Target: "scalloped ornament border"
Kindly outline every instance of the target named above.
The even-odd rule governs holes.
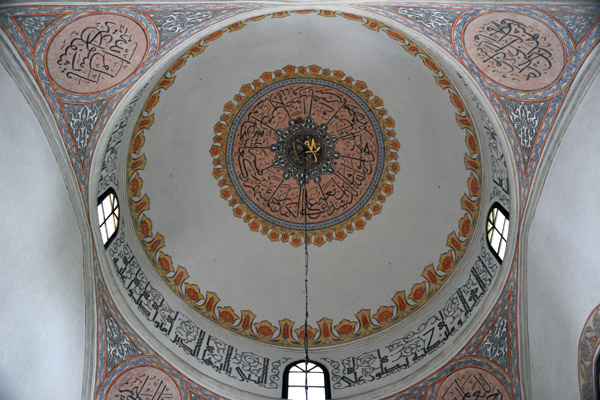
[[[307,234],[309,244],[320,246],[334,240],[342,240],[355,230],[362,230],[373,215],[380,213],[386,198],[392,194],[395,175],[400,169],[397,162],[400,145],[396,139],[394,130],[395,122],[391,117],[386,117],[387,111],[383,106],[383,101],[369,90],[365,82],[356,80],[339,70],[332,71],[313,64],[307,67],[287,65],[280,70],[264,73],[250,84],[243,85],[237,95],[224,106],[224,112],[214,128],[215,134],[210,152],[213,157],[213,175],[221,188],[221,196],[233,209],[233,215],[247,223],[252,231],[260,232],[272,241],[289,242],[294,248],[303,244],[304,231],[284,228],[262,218],[252,211],[236,191],[231,181],[231,176],[226,163],[226,150],[231,126],[238,112],[255,94],[269,85],[293,78],[314,78],[335,83],[349,89],[367,105],[376,118],[382,133],[384,145],[384,164],[381,176],[376,188],[368,201],[353,215],[341,223],[326,228],[309,230]]]
[[[150,207],[150,198],[142,192],[143,181],[139,172],[144,170],[147,159],[142,151],[145,141],[144,135],[151,127],[154,121],[153,109],[160,100],[160,93],[168,89],[175,81],[176,73],[192,57],[196,57],[204,51],[208,43],[217,39],[227,32],[234,32],[243,28],[247,23],[268,18],[281,18],[294,14],[306,14],[315,13],[324,17],[341,17],[359,22],[371,30],[384,33],[397,42],[410,54],[421,59],[425,66],[432,71],[436,82],[441,88],[449,93],[450,100],[456,109],[456,122],[465,133],[465,142],[468,150],[464,158],[465,166],[471,173],[467,181],[468,190],[461,199],[461,208],[465,213],[458,223],[458,229],[448,235],[446,244],[450,250],[440,255],[438,266],[431,264],[425,267],[422,274],[424,280],[413,285],[409,294],[403,290],[397,291],[391,299],[392,305],[381,305],[374,314],[371,309],[360,309],[353,318],[340,320],[336,325],[331,318],[323,318],[317,321],[317,327],[308,326],[308,341],[310,346],[321,346],[334,345],[353,341],[383,330],[404,319],[422,306],[437,292],[452,273],[465,253],[468,241],[472,236],[480,209],[481,191],[481,160],[479,143],[475,135],[472,120],[457,90],[438,65],[414,43],[406,39],[404,35],[377,21],[368,18],[347,13],[322,10],[281,11],[234,23],[203,38],[175,61],[154,87],[143,107],[135,125],[130,144],[127,169],[128,185],[128,203],[130,214],[137,236],[154,268],[169,288],[194,310],[207,319],[233,332],[260,342],[276,345],[302,347],[304,337],[304,326],[286,318],[274,324],[266,320],[255,322],[256,316],[251,310],[235,311],[231,306],[218,306],[220,299],[216,293],[210,291],[202,292],[197,284],[191,281],[187,269],[179,264],[176,268],[171,256],[161,250],[165,247],[165,238],[158,232],[153,233],[152,222],[145,213]],[[360,217],[353,222],[357,230],[364,220]],[[215,167],[219,162],[218,153],[213,155]],[[380,205],[376,199],[371,208]],[[283,74],[283,71],[276,71],[272,74]],[[372,216],[363,215],[366,220]]]

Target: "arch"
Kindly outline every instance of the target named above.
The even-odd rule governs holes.
[[[579,342],[578,351],[578,367],[579,383],[581,400],[596,399],[600,399],[600,305],[597,305],[589,316],[583,328]]]

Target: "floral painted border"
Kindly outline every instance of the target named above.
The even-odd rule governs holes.
[[[214,143],[210,150],[214,165],[213,174],[221,188],[221,197],[226,200],[233,209],[233,215],[247,223],[252,231],[259,231],[273,241],[288,242],[296,248],[303,243],[304,231],[285,228],[268,221],[255,213],[244,202],[233,186],[231,176],[226,163],[226,150],[230,131],[236,115],[255,94],[269,85],[292,78],[315,78],[335,83],[348,89],[362,100],[369,108],[377,120],[382,134],[385,157],[381,177],[370,199],[351,217],[342,222],[326,228],[307,231],[308,243],[320,246],[334,240],[342,240],[355,230],[362,230],[373,215],[379,214],[387,197],[393,193],[393,183],[396,173],[400,170],[397,152],[400,146],[393,128],[396,122],[390,117],[386,117],[387,112],[381,99],[368,90],[366,83],[356,80],[339,70],[333,71],[314,65],[297,67],[289,65],[273,72],[265,72],[256,80],[241,87],[240,92],[234,96],[234,100],[225,104],[220,120],[214,127]]]
[[[331,318],[323,318],[317,322],[318,327],[308,326],[308,340],[310,346],[322,346],[340,344],[359,339],[383,330],[404,319],[425,304],[437,292],[452,273],[464,254],[472,234],[479,213],[481,194],[481,159],[479,143],[475,135],[474,125],[463,101],[452,83],[438,65],[426,53],[400,33],[377,21],[350,13],[319,10],[290,11],[297,14],[317,13],[324,17],[341,17],[360,22],[369,29],[387,34],[392,40],[398,41],[409,54],[420,58],[426,67],[433,71],[436,83],[444,90],[448,91],[451,102],[457,110],[456,120],[460,128],[465,131],[465,140],[468,151],[465,155],[465,166],[471,173],[467,181],[468,191],[461,199],[461,208],[466,212],[458,223],[458,230],[449,234],[447,240],[448,251],[441,255],[437,267],[432,264],[425,267],[422,275],[424,280],[413,285],[409,294],[402,290],[395,293],[392,299],[393,305],[381,305],[373,315],[371,309],[361,309],[352,320],[344,319],[335,325]],[[135,126],[130,144],[127,170],[128,184],[128,204],[132,221],[139,239],[155,269],[169,287],[187,304],[204,317],[233,332],[264,343],[287,346],[303,346],[304,328],[287,318],[278,321],[278,327],[266,320],[254,322],[256,315],[249,310],[241,310],[239,314],[229,306],[216,306],[221,300],[216,293],[208,291],[202,294],[197,284],[191,282],[187,269],[179,265],[175,269],[171,256],[160,250],[165,247],[165,239],[159,232],[153,233],[152,222],[144,213],[149,210],[150,198],[142,192],[143,181],[139,173],[145,166],[147,159],[141,151],[145,141],[144,135],[154,122],[153,109],[159,101],[161,92],[167,90],[175,81],[177,72],[192,57],[196,57],[204,51],[208,43],[217,39],[225,33],[238,31],[249,23],[269,17],[278,18],[289,16],[291,12],[277,12],[234,23],[203,38],[176,60],[158,82],[143,107]],[[221,149],[213,147],[210,153],[216,156]],[[370,207],[380,206],[376,198]],[[285,72],[279,70],[274,72],[275,77]],[[219,158],[215,158],[212,163],[219,166]],[[358,224],[365,223],[361,217],[357,217]],[[373,214],[361,216],[368,220]],[[355,84],[351,77],[348,84]],[[316,245],[318,236],[313,236]],[[385,132],[391,132],[392,125]],[[390,158],[397,153],[390,152]]]
[[[591,313],[586,322],[579,341],[578,358],[578,371],[580,391],[581,400],[595,399],[597,395],[595,392],[594,374],[596,373],[594,366],[595,358],[600,348],[600,305],[598,305]]]

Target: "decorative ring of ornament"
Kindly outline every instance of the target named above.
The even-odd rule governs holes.
[[[304,327],[286,318],[278,321],[277,326],[266,320],[255,322],[256,316],[251,310],[241,310],[239,315],[231,306],[217,306],[221,300],[217,294],[210,291],[202,292],[196,283],[191,282],[187,269],[179,264],[175,269],[171,256],[161,250],[165,247],[164,237],[158,232],[153,232],[152,221],[146,214],[150,207],[150,198],[142,192],[143,180],[139,172],[145,169],[146,157],[142,151],[145,141],[145,135],[154,123],[153,109],[158,104],[161,92],[167,90],[175,81],[177,71],[184,66],[189,59],[203,53],[208,43],[217,39],[225,33],[238,31],[249,22],[261,20],[268,17],[275,18],[288,17],[290,13],[305,14],[315,13],[324,17],[334,17],[338,16],[361,23],[370,30],[384,33],[399,44],[410,54],[421,59],[424,65],[432,71],[435,81],[441,89],[448,92],[451,102],[456,109],[456,122],[464,132],[467,151],[464,160],[466,168],[472,172],[467,180],[467,191],[461,199],[461,208],[466,212],[458,222],[458,230],[450,233],[447,239],[448,251],[440,255],[439,263],[427,265],[422,274],[424,280],[413,284],[409,294],[400,289],[391,297],[392,305],[381,305],[373,315],[371,309],[361,309],[350,319],[344,319],[336,324],[332,319],[324,317],[317,321],[317,327],[308,326],[308,340],[310,346],[323,346],[341,344],[362,338],[390,327],[403,320],[429,301],[451,275],[466,251],[467,243],[471,239],[480,210],[481,190],[481,160],[480,149],[471,117],[455,87],[435,61],[402,34],[377,21],[353,14],[323,10],[303,10],[263,15],[235,23],[213,33],[202,39],[176,60],[158,82],[143,107],[134,129],[129,147],[129,154],[127,170],[129,210],[136,233],[154,268],[171,290],[187,304],[204,317],[234,333],[268,344],[299,347],[303,345]],[[224,168],[219,163],[224,151],[223,135],[229,115],[236,104],[228,102],[225,106],[224,122],[217,123],[214,130],[221,134],[214,136],[214,144],[210,150],[217,167],[212,171],[220,184],[224,183],[223,176]],[[250,224],[250,229],[258,231],[261,225],[246,218],[240,207],[233,207],[234,214]],[[271,80],[284,75],[284,71],[278,70],[261,78]],[[331,231],[325,240],[344,239],[345,232],[337,232],[335,237]],[[365,221],[361,217],[355,221],[356,229],[363,229]],[[301,236],[287,238],[294,245],[301,245]],[[338,79],[362,86],[361,82],[342,76]],[[325,243],[313,232],[313,243],[317,245]],[[233,205],[235,199],[230,192],[227,196],[222,194]],[[373,213],[381,212],[381,204],[374,204]],[[251,91],[253,86],[243,85],[241,92]],[[315,73],[325,73],[331,77],[328,70],[321,71],[316,67]],[[237,103],[243,99],[242,94],[233,97]],[[388,118],[392,126],[384,126],[389,133],[393,127],[393,121]],[[391,151],[388,156],[394,160],[397,153]],[[354,226],[347,225],[347,232],[353,231]],[[372,218],[370,214],[362,216],[366,219]],[[283,236],[271,240],[284,240]],[[388,181],[394,181],[391,173]],[[266,235],[269,231],[260,231]]]

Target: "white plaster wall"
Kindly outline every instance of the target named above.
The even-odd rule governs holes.
[[[84,358],[84,304],[81,236],[59,167],[34,113],[2,65],[0,64],[0,207],[2,211],[0,229],[0,400],[61,399],[81,399]]]
[[[549,171],[530,230],[527,267],[527,284],[531,377],[534,399],[563,400],[580,398],[577,373],[578,343],[583,326],[592,309],[600,303],[600,270],[598,263],[600,256],[600,139],[600,74],[586,94],[566,132]]]

